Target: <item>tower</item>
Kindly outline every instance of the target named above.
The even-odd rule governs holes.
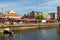
[[[60,23],[60,6],[58,6],[57,9],[57,19]]]

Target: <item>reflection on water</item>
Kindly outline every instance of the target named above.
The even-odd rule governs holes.
[[[52,28],[48,29],[36,29],[30,30],[18,31],[19,32],[16,31],[14,35],[15,36],[4,37],[0,37],[0,40],[60,40],[60,29]]]

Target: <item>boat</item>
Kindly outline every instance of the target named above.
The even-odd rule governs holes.
[[[13,32],[8,29],[10,28],[5,28],[3,33],[5,34],[3,35],[8,35],[9,36],[13,35]]]

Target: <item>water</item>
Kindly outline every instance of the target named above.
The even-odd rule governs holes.
[[[39,29],[27,30],[15,32],[14,36],[4,37],[0,37],[0,40],[60,40],[60,29],[52,28],[48,28],[46,29]]]

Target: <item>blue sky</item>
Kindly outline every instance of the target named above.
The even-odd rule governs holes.
[[[23,14],[31,12],[32,10],[36,11],[45,12],[56,12],[57,10],[57,6],[59,6],[60,4],[60,0],[0,0],[0,12],[2,7],[4,10],[3,9],[4,12],[14,9],[12,10],[16,11],[16,13],[23,15]]]

